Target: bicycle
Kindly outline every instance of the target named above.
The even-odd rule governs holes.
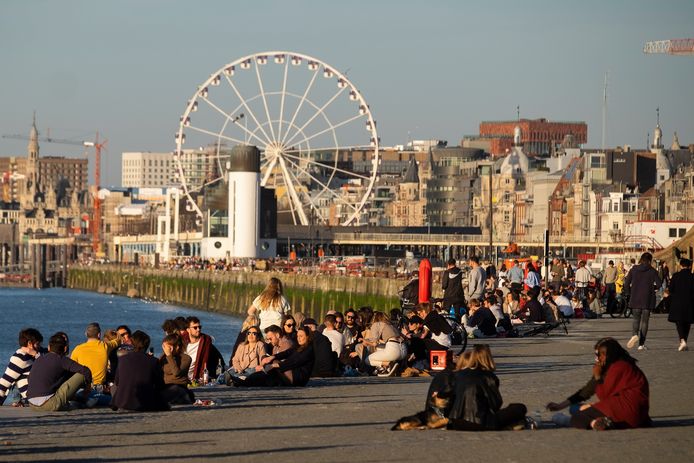
[[[616,300],[611,311],[608,312],[611,318],[617,318],[621,317],[628,318],[632,316],[632,310],[629,306],[629,297],[626,293],[622,295],[617,295]]]

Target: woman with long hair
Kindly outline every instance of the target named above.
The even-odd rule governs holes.
[[[407,346],[395,327],[390,323],[390,319],[382,312],[378,311],[374,313],[371,325],[369,329],[369,338],[365,338],[362,343],[376,350],[368,356],[366,361],[367,365],[376,368],[377,374],[392,376],[397,373],[398,362],[406,358],[407,354]]]
[[[280,280],[273,277],[260,295],[255,298],[248,310],[248,315],[256,315],[260,318],[260,323],[259,327],[262,333],[267,326],[275,325],[281,326],[282,316],[290,312],[290,307],[289,303],[283,294],[283,286]]]
[[[265,357],[262,362],[264,369],[249,376],[244,380],[232,377],[233,382],[235,386],[250,387],[304,386],[308,383],[314,363],[313,332],[307,327],[301,327],[297,332],[297,347],[279,353],[273,356]]]
[[[249,328],[246,332],[246,340],[239,346],[230,362],[232,366],[229,374],[237,376],[246,376],[256,372],[256,367],[260,366],[262,358],[266,355],[266,349],[260,329],[256,325]]]
[[[599,340],[595,345],[595,360],[592,377],[584,387],[561,403],[549,402],[546,408],[551,411],[558,411],[570,406],[571,416],[558,413],[552,418],[557,425],[571,426],[581,429],[605,430],[615,428],[636,428],[650,425],[649,410],[649,384],[644,374],[636,365],[636,361],[614,338],[608,337]],[[597,395],[598,402],[581,404],[588,401],[593,395]]]
[[[259,318],[255,315],[248,315],[242,324],[241,330],[238,335],[232,350],[231,354],[231,358],[233,358],[239,346],[246,341],[246,337],[248,329],[252,327],[257,327],[259,324]],[[231,366],[231,361],[229,363]]]
[[[468,355],[461,356],[457,366],[459,370],[455,375],[454,400],[449,413],[448,429],[471,431],[498,430],[514,428],[523,428],[529,425],[532,429],[538,426],[530,419],[526,418],[527,409],[525,405],[518,403],[512,403],[502,409],[503,402],[499,389],[499,379],[494,373],[496,366],[488,345],[475,345]]]
[[[282,337],[285,337],[292,341],[293,344],[296,344],[296,340],[297,332],[298,325],[294,317],[290,314],[286,314],[282,316],[281,321]]]

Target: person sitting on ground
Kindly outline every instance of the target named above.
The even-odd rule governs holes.
[[[358,369],[361,364],[361,358],[355,353],[357,346],[361,346],[361,328],[357,323],[357,315],[354,309],[349,308],[345,313],[345,325],[342,333],[343,339],[343,349],[339,359],[340,364],[345,367],[350,367],[350,369]]]
[[[427,303],[422,303],[417,306],[417,315],[421,317],[424,321],[424,331],[422,335],[423,338],[431,338],[427,343],[427,351],[436,350],[447,350],[452,346],[451,337],[453,329],[446,319],[437,311],[432,309],[431,304]]]
[[[520,299],[517,293],[513,291],[510,292],[505,295],[505,301],[503,305],[503,309],[504,313],[510,317],[514,317],[519,310],[519,305]]]
[[[48,353],[42,355],[35,360],[33,365],[27,393],[28,401],[33,410],[46,411],[60,411],[69,409],[69,402],[74,399],[78,391],[83,388],[84,397],[88,396],[92,382],[92,375],[90,370],[85,366],[79,364],[66,356],[68,349],[67,339],[64,333],[55,333],[49,340]]]
[[[35,359],[40,355],[43,338],[41,334],[37,329],[31,328],[21,329],[18,336],[19,348],[10,358],[8,365],[3,375],[0,379],[0,406],[4,403],[9,391],[15,386],[19,393],[19,401],[15,403],[22,405],[26,398],[30,373]]]
[[[314,358],[313,369],[311,373],[311,377],[331,377],[336,376],[337,368],[337,355],[333,352],[331,342],[325,335],[317,331],[317,324],[315,320],[311,318],[306,318],[303,323],[304,327],[309,328],[312,333],[313,352]]]
[[[562,316],[566,318],[572,318],[574,315],[574,309],[570,300],[566,296],[562,295],[558,289],[554,289],[551,294],[554,302]]]
[[[289,338],[292,342],[296,343],[296,333],[298,325],[294,317],[290,314],[286,314],[281,317],[281,321],[279,326],[283,329],[283,336]]]
[[[329,314],[324,317],[324,321],[323,323],[325,327],[322,334],[330,340],[332,350],[337,356],[339,358],[344,348],[344,339],[342,334],[336,328],[336,318],[334,314]]]
[[[132,334],[133,352],[120,359],[114,382],[115,388],[111,405],[113,410],[122,409],[136,411],[161,411],[170,409],[169,405],[162,393],[164,386],[163,372],[157,359],[147,353],[150,343],[150,337],[142,331],[138,330]]]
[[[291,309],[289,303],[283,294],[283,286],[280,280],[273,277],[265,288],[260,295],[255,298],[248,310],[248,315],[257,315],[260,319],[260,329],[263,330],[267,327],[274,324],[282,327],[282,315],[289,314]]]
[[[533,323],[542,323],[546,321],[543,307],[541,303],[539,302],[538,297],[540,293],[540,288],[536,286],[527,291],[525,310],[525,317],[523,321]]]
[[[341,312],[337,312],[334,314],[335,318],[335,330],[336,330],[341,334],[343,333],[344,329],[344,316]]]
[[[285,336],[282,336],[282,329],[276,325],[272,325],[264,329],[266,345],[266,351],[267,355],[275,355],[281,352],[291,349],[295,347],[295,343]]]
[[[468,302],[469,310],[468,314],[463,316],[462,324],[470,337],[491,337],[497,335],[496,325],[497,321],[494,315],[491,311],[488,306],[481,306],[480,302],[476,299],[472,299]]]
[[[187,345],[190,340],[188,333],[188,328],[189,324],[186,317],[179,316],[174,319],[178,330],[179,335],[181,336],[183,341],[184,347]]]
[[[587,298],[587,306],[588,310],[584,315],[588,318],[597,318],[601,317],[604,312],[604,310],[600,303],[600,301],[595,290],[589,290]]]
[[[424,327],[424,320],[416,314],[408,319],[407,323],[407,327],[402,329],[402,335],[407,345],[410,355],[408,358],[408,364],[421,370],[428,369],[429,365],[429,356],[425,342],[422,338]]]
[[[369,330],[370,335],[370,339],[364,339],[363,343],[375,348],[375,351],[368,356],[366,360],[367,365],[376,369],[376,373],[391,376],[397,374],[398,362],[407,358],[407,348],[398,332],[383,312],[378,311],[374,313],[373,320]]]
[[[189,341],[186,347],[186,353],[191,357],[192,361],[188,374],[189,379],[194,380],[202,380],[204,377],[204,371],[208,369],[208,377],[217,377],[217,369],[221,364],[221,371],[225,371],[225,364],[221,354],[214,345],[212,339],[209,335],[202,333],[202,326],[199,319],[195,315],[188,318],[188,326],[187,330]]]
[[[257,367],[261,365],[261,360],[266,354],[266,349],[260,329],[256,326],[252,326],[247,331],[247,336],[245,341],[239,346],[230,362],[232,366],[228,372],[231,375],[243,377],[247,376],[255,372]]]
[[[93,322],[88,325],[85,331],[86,342],[78,345],[74,348],[70,358],[76,362],[89,368],[92,374],[92,389],[90,398],[98,398],[97,405],[108,405],[111,400],[111,396],[104,392],[103,387],[108,384],[107,371],[109,354],[120,345],[120,337],[107,341],[101,341],[101,329],[99,323]]]
[[[571,417],[560,413],[553,416],[553,421],[559,425],[575,427],[581,429],[605,430],[615,428],[635,428],[649,426],[651,422],[649,415],[649,385],[644,373],[636,366],[636,361],[615,339],[608,337],[599,340],[595,345],[595,360],[592,377],[584,387],[566,400],[560,403],[551,402],[546,405],[549,411],[559,411],[573,404]],[[594,394],[598,397],[598,402],[577,405],[589,400]]]
[[[532,427],[537,427],[535,423],[526,418],[527,409],[525,405],[518,403],[512,403],[502,409],[503,400],[499,390],[499,379],[494,373],[496,366],[488,345],[475,345],[466,360],[464,368],[455,373],[454,400],[448,415],[449,420],[447,428],[451,430],[473,431],[500,430],[512,428],[525,428],[528,424]]]
[[[512,325],[510,317],[504,313],[499,303],[498,295],[491,295],[486,298],[484,304],[490,311],[494,315],[496,322],[496,326],[497,332],[504,333],[512,330]]]
[[[188,373],[192,359],[183,350],[183,342],[181,337],[176,332],[165,336],[162,342],[162,349],[163,353],[159,359],[159,364],[163,374],[164,389],[162,390],[162,394],[165,400],[171,404],[189,404],[195,401],[194,394],[188,387],[189,382]]]
[[[248,315],[242,324],[241,330],[236,340],[231,354],[231,358],[233,358],[238,348],[242,343],[246,341],[246,334],[249,328],[259,325],[259,318],[254,315]]]
[[[232,377],[233,385],[243,387],[269,387],[288,386],[301,387],[306,385],[310,379],[313,368],[314,358],[313,336],[318,333],[305,326],[297,330],[297,347],[263,359],[264,369],[253,374],[244,379]]]

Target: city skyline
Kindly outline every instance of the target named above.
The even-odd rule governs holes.
[[[33,111],[37,111],[40,135],[75,140],[92,140],[97,129],[109,142],[102,163],[102,186],[120,184],[120,156],[123,151],[172,151],[175,145],[173,136],[186,103],[201,82],[219,67],[244,55],[266,50],[283,49],[310,54],[344,71],[364,95],[377,121],[383,146],[406,143],[409,139],[438,138],[456,146],[463,136],[477,134],[481,120],[515,120],[518,105],[521,117],[587,121],[589,148],[601,146],[603,78],[609,71],[607,147],[626,144],[645,149],[648,132],[652,141],[658,106],[666,146],[676,130],[682,143],[694,143],[694,92],[687,91],[694,69],[694,58],[641,53],[645,41],[693,36],[694,5],[689,2],[585,2],[578,4],[532,1],[520,5],[498,1],[475,6],[445,1],[424,5],[412,2],[352,2],[348,6],[307,2],[266,2],[262,5],[219,2],[122,2],[112,4],[72,1],[58,3],[8,1],[0,5],[0,37],[5,45],[0,51],[5,70],[1,92],[5,110],[0,113],[0,133],[28,135]],[[0,156],[26,156],[26,142],[0,138]],[[64,145],[42,143],[41,155],[79,156],[84,151]]]

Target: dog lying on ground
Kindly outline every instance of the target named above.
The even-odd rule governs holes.
[[[436,375],[433,379],[428,392],[425,406],[425,410],[414,415],[401,417],[391,429],[392,430],[437,429],[446,427],[448,423],[448,412],[453,404],[454,380],[454,372],[446,370]]]

